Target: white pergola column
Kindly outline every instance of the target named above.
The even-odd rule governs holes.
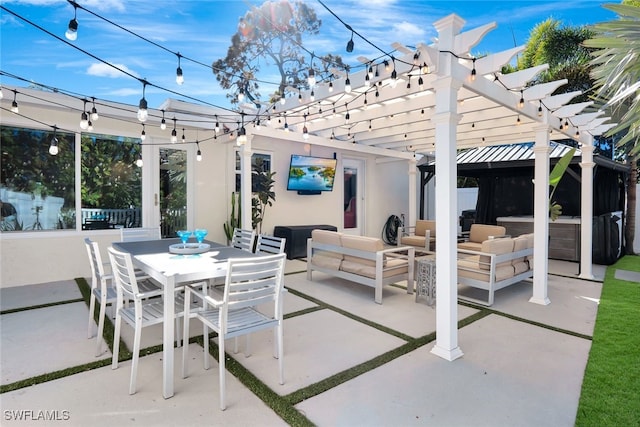
[[[239,152],[240,156],[241,178],[240,205],[242,210],[241,217],[241,228],[248,230],[252,230],[252,206],[251,202],[252,196],[252,184],[251,180],[252,170],[251,159],[252,155],[251,146],[251,142],[252,136],[248,135],[247,138],[247,142],[240,146]]]
[[[593,161],[593,153],[594,149],[593,142],[593,136],[587,135],[581,147],[582,154],[581,171],[581,232],[580,265],[580,277],[586,279],[594,279],[592,268],[592,242],[593,238],[592,234],[593,212],[593,170],[595,165]]]
[[[549,181],[550,167],[549,156],[550,152],[549,137],[549,128],[546,124],[535,127],[535,144],[533,149],[535,158],[534,169],[534,237],[533,294],[529,301],[541,305],[546,305],[550,304],[547,287],[548,281],[548,256],[549,234]]]
[[[415,158],[409,160],[408,165],[408,178],[409,204],[407,216],[405,219],[406,225],[416,224],[417,201],[416,203],[417,195],[417,162]]]

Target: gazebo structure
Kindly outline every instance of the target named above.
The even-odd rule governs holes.
[[[591,253],[593,138],[612,127],[601,111],[582,113],[592,102],[568,104],[579,92],[551,95],[568,80],[530,85],[531,79],[549,67],[545,65],[502,75],[501,70],[524,46],[478,58],[471,56],[470,51],[496,24],[492,23],[462,33],[465,21],[454,13],[434,23],[439,36],[433,44],[409,48],[397,43],[392,44],[398,57],[392,56],[380,63],[361,57],[364,70],[319,85],[268,107],[269,115],[279,117],[280,123],[269,127],[251,128],[242,131],[242,169],[250,170],[251,141],[253,137],[270,137],[377,155],[380,162],[408,161],[408,175],[416,178],[416,154],[436,155],[437,236],[451,236],[437,239],[437,341],[431,352],[447,360],[454,360],[463,354],[458,345],[457,326],[457,288],[456,251],[457,221],[456,198],[449,195],[456,193],[456,150],[477,146],[507,144],[534,141],[535,164],[534,219],[534,255],[537,260],[546,260],[548,254],[549,140],[572,138],[577,140],[582,149],[581,173],[582,267],[581,278],[592,278]],[[548,263],[537,261],[534,265],[533,295],[529,301],[545,305],[550,303],[547,293]],[[409,179],[409,224],[416,223],[416,179]],[[242,180],[242,205],[250,206],[250,174],[244,173]],[[250,209],[244,209],[245,221],[249,221]]]

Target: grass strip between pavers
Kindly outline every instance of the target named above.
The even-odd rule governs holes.
[[[76,299],[67,300],[41,304],[32,306],[22,307],[0,311],[0,315],[11,314],[31,310],[51,307],[55,306],[81,302],[85,300],[82,298],[78,298]]]
[[[640,399],[637,395],[640,391],[640,283],[615,279],[615,271],[619,269],[640,272],[640,256],[625,256],[613,265],[608,267],[606,272],[599,304],[593,339],[583,381],[581,394],[576,417],[575,426],[640,426]]]

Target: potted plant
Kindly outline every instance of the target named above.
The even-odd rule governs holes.
[[[267,206],[272,206],[273,201],[275,201],[275,193],[272,188],[275,182],[273,178],[276,172],[269,172],[264,169],[262,158],[257,158],[252,167],[252,185],[253,189],[252,208],[252,225],[259,235],[261,232],[261,228]]]

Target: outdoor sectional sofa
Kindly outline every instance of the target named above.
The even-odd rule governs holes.
[[[394,246],[385,248],[381,239],[362,236],[357,236],[324,230],[313,230],[312,235],[307,244],[307,279],[312,281],[312,271],[318,271],[375,288],[375,302],[382,305],[382,286],[405,280],[407,281],[407,293],[412,294],[414,286],[414,259],[415,249],[410,246]]]
[[[459,295],[459,298],[490,306],[494,303],[494,292],[510,285],[533,277],[533,234],[525,234],[514,238],[508,237],[489,239],[482,242],[480,246],[480,250],[458,249],[457,272],[459,284],[481,289],[488,291],[488,297],[486,301],[475,298]]]

